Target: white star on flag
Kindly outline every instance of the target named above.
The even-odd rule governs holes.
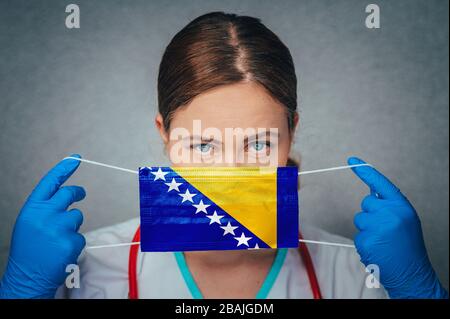
[[[182,203],[186,201],[189,201],[193,203],[193,202],[192,198],[196,195],[198,195],[194,193],[190,193],[188,188],[184,194],[177,194],[183,198],[182,201]]]
[[[210,220],[209,226],[210,225],[214,223],[216,223],[221,224],[220,219],[224,217],[224,215],[218,215],[216,211],[214,211],[213,215],[206,215]]]
[[[168,186],[169,186],[168,192],[172,191],[170,190],[175,190],[179,192],[180,190],[179,191],[179,186],[183,184],[181,183],[179,183],[175,181],[175,178],[172,178],[172,181],[169,183],[164,183]]]
[[[163,179],[161,180],[165,181],[165,175],[169,173],[167,172],[163,172],[160,167],[159,167],[157,172],[150,172],[155,175],[155,177],[154,181],[158,180],[159,179]]]
[[[253,250],[260,249],[259,245],[258,244],[257,242],[254,248],[248,248],[249,250]]]
[[[232,226],[230,222],[228,222],[227,226],[221,226],[221,227],[224,231],[223,237],[224,236],[227,234],[230,234],[235,235],[234,230],[239,227],[237,226]]]
[[[238,242],[237,247],[238,247],[243,244],[247,246],[247,247],[249,246],[248,243],[249,240],[253,238],[251,237],[245,237],[245,236],[243,232],[242,233],[240,237],[234,237],[234,238],[239,241]]]
[[[202,200],[201,199],[199,204],[193,204],[194,207],[196,207],[196,211],[195,214],[199,213],[200,212],[205,212],[203,213],[207,214],[206,208],[210,206],[211,205],[208,205],[204,204]]]

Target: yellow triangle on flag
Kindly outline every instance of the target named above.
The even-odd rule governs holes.
[[[243,167],[172,167],[173,170],[206,196],[259,238],[272,248],[277,248],[277,175],[276,168]]]

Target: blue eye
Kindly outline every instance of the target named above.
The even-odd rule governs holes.
[[[207,153],[211,148],[211,145],[206,143],[201,143],[203,144],[198,144],[193,147],[197,148],[195,149],[203,153]]]
[[[265,143],[259,142],[254,142],[253,144],[252,142],[252,147],[257,151],[262,151],[267,145]]]

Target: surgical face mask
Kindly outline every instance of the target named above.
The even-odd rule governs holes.
[[[297,189],[298,169],[294,167],[263,168],[255,167],[207,167],[201,168],[175,167],[140,167],[139,172],[141,231],[141,250],[145,252],[154,251],[229,250],[268,248],[289,248],[298,247],[298,194]]]

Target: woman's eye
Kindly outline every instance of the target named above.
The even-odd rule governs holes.
[[[210,151],[211,147],[211,144],[206,143],[202,143],[200,144],[194,145],[194,148],[198,151],[202,153],[206,153]]]
[[[249,145],[255,150],[255,151],[260,152],[266,149],[267,145],[268,146],[266,142],[254,142]]]

